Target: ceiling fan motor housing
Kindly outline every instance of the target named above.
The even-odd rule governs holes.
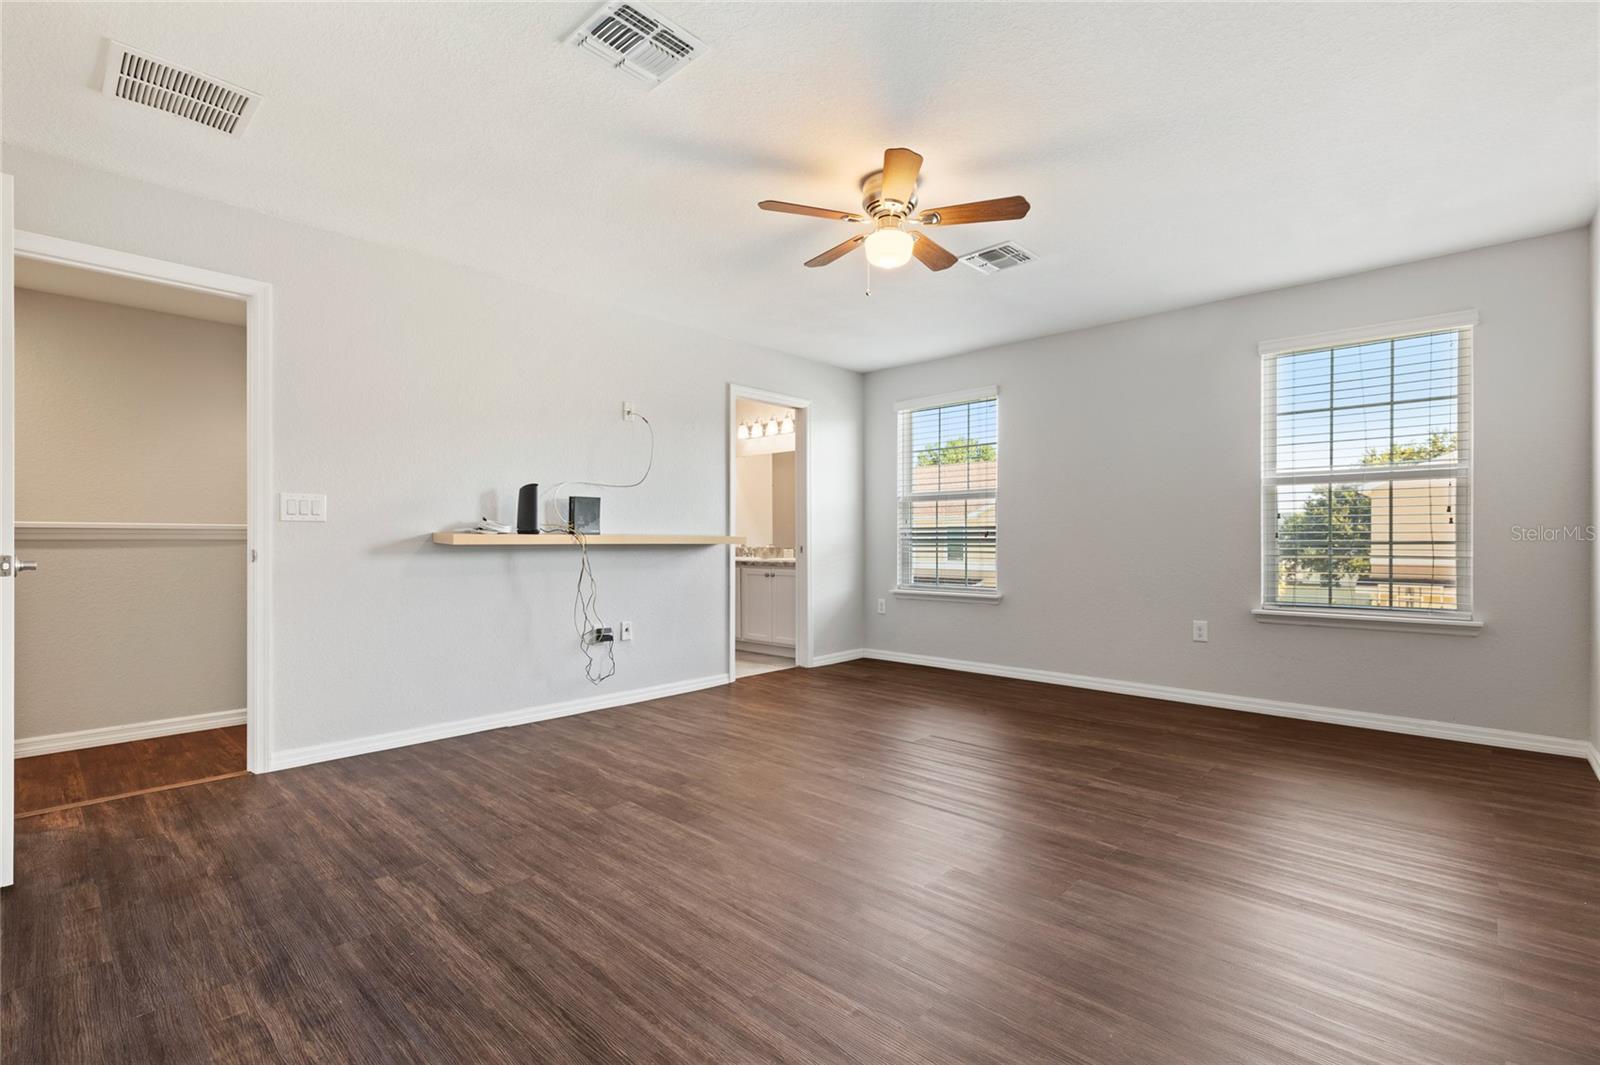
[[[882,195],[883,173],[881,169],[865,175],[860,184],[863,197],[862,202],[864,212],[869,216],[881,222],[885,220],[896,221],[909,217],[916,207],[917,199],[914,191],[908,202],[884,199]]]

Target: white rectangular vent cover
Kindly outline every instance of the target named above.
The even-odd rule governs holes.
[[[652,85],[658,84],[679,71],[705,49],[703,43],[680,27],[662,18],[640,3],[609,0],[586,20],[569,40],[602,59],[611,66]]]
[[[1027,263],[1033,260],[1034,256],[1014,243],[1005,242],[961,256],[959,261],[981,273],[991,274]]]
[[[102,88],[105,95],[162,110],[235,137],[241,134],[257,106],[258,96],[254,92],[155,58],[110,39]]]

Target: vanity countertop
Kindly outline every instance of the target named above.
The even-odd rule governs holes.
[[[736,563],[740,565],[757,566],[784,567],[793,568],[797,561],[793,558],[767,558],[751,556],[736,557]]]

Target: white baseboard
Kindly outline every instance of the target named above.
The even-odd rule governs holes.
[[[821,667],[858,659],[866,656],[868,652],[860,648],[819,655],[813,655],[812,667]]]
[[[342,741],[277,751],[270,755],[269,771],[281,770],[490,730],[541,721],[687,693],[730,683],[730,677],[725,673],[649,687],[600,694],[565,702],[519,709]]]
[[[246,724],[246,709],[236,709],[163,719],[126,725],[106,727],[15,739],[15,757],[19,758],[84,749],[124,742]]]
[[[1377,730],[1576,757],[1591,757],[1592,746],[1584,740],[1307,704],[1287,702],[1020,667],[1007,666],[867,648],[863,657],[1150,698]]]
[[[1600,778],[1600,746],[1593,743],[1588,745],[1587,756],[1588,761],[1597,778]]]

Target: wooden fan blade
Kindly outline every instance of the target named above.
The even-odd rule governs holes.
[[[852,222],[866,221],[865,217],[860,214],[833,210],[774,200],[763,200],[758,203],[758,207],[763,210]]]
[[[903,203],[909,203],[915,194],[917,180],[923,160],[922,156],[908,148],[891,148],[885,151],[881,187],[881,197],[886,200],[893,200]]]
[[[864,241],[866,235],[858,234],[848,239],[807,261],[804,265],[808,267],[818,267],[827,265],[842,257]]]
[[[916,233],[912,250],[914,257],[929,269],[935,271],[947,269],[958,261],[957,257],[922,233]]]
[[[920,212],[916,221],[930,225],[953,225],[1017,219],[1026,216],[1031,208],[1029,202],[1021,195],[936,208]]]

